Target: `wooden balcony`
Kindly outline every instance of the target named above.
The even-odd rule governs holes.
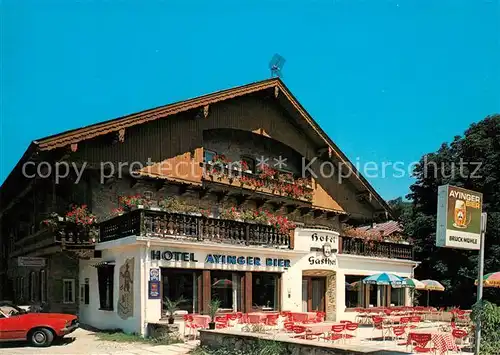
[[[35,232],[16,241],[16,248],[10,253],[10,257],[14,257],[36,253],[40,255],[50,254],[62,251],[71,251],[76,253],[83,257],[93,254],[94,247],[96,243],[96,239],[87,231],[77,228],[73,225],[68,224],[64,222],[60,222],[55,226],[45,227]]]
[[[343,236],[341,239],[341,252],[344,254],[349,254],[394,259],[413,260],[413,246],[408,244],[404,244],[379,241],[370,241],[370,242],[360,238],[347,237]]]
[[[174,213],[142,209],[132,211],[100,223],[100,243],[130,236],[138,236],[174,240],[180,240],[194,242],[211,242],[237,245],[256,246],[293,249],[290,235],[279,233],[273,226],[213,218],[192,214]]]
[[[203,181],[210,183],[224,185],[224,187],[228,187],[245,190],[248,192],[256,192],[264,195],[282,197],[280,198],[295,200],[310,204],[312,200],[313,192],[312,183],[312,179],[300,179],[296,177],[290,176],[286,178],[268,179],[261,178],[259,174],[221,167],[220,165],[202,164],[203,168]]]

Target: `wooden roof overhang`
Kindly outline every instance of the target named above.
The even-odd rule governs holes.
[[[349,180],[374,208],[391,215],[391,209],[386,203],[335,144],[326,134],[308,113],[279,78],[273,78],[205,95],[114,119],[72,130],[33,141],[26,152],[0,188],[0,196],[3,200],[0,215],[10,206],[10,199],[17,195],[20,191],[6,190],[16,181],[18,186],[22,166],[25,162],[29,161],[39,152],[48,152],[60,148],[70,147],[82,141],[115,132],[123,132],[127,128],[194,109],[208,109],[209,105],[226,100],[266,90],[272,92],[285,111],[294,119],[293,123],[314,142],[317,142],[318,151],[328,151],[327,157],[335,162],[343,163],[351,172]],[[309,160],[313,157],[305,157]]]

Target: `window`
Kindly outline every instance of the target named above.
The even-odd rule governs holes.
[[[246,156],[241,156],[241,161],[246,163],[248,170],[249,170],[253,173],[255,173],[256,172],[255,167],[255,161],[252,157]]]
[[[398,287],[400,288],[395,288],[391,287],[391,304],[393,304],[396,306],[404,306],[405,304],[405,293],[406,289],[404,288]]]
[[[37,274],[34,272],[30,272],[29,279],[29,289],[30,301],[33,302],[37,301],[38,299],[38,294],[37,289],[38,291],[37,283],[38,285]]]
[[[18,280],[18,295],[19,301],[23,302],[24,300],[24,277],[19,277]]]
[[[162,267],[161,272],[163,292],[163,297],[168,298],[173,301],[183,298],[187,301],[180,305],[178,309],[186,311],[189,313],[195,313],[199,312],[198,307],[198,276],[201,274],[197,271],[191,270],[176,270]]]
[[[63,303],[75,303],[75,280],[73,279],[63,279]]]
[[[217,153],[213,151],[209,150],[204,150],[204,161],[205,163],[212,162],[214,157],[218,154]]]
[[[113,300],[114,278],[114,265],[107,264],[97,267],[98,278],[98,282],[100,305],[100,310],[113,310]]]
[[[257,273],[252,273],[252,299],[253,305],[257,310],[268,311],[274,310],[278,310],[278,280],[279,282],[278,274],[270,273]]]
[[[213,271],[211,274],[211,291],[212,299],[217,299],[221,302],[220,309],[222,311],[236,312],[241,311],[243,307],[241,293],[241,274],[237,273],[220,271]]]
[[[39,298],[41,302],[42,303],[46,302],[47,289],[46,288],[46,274],[45,270],[41,270],[39,275],[39,279],[40,289],[39,287],[40,296]]]
[[[365,307],[365,291],[368,286],[363,284],[362,281],[366,276],[350,275],[346,275],[346,294],[345,298],[346,302],[346,307],[348,308]]]

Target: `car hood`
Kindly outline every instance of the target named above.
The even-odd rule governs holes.
[[[53,319],[59,319],[63,320],[70,321],[77,318],[77,316],[69,314],[57,313],[28,313],[24,315],[25,317],[34,318],[41,318],[48,319],[46,318]]]

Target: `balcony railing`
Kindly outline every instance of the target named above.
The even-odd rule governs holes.
[[[100,243],[130,236],[139,236],[166,239],[201,242],[206,241],[231,244],[262,246],[280,248],[291,248],[289,235],[280,233],[273,226],[213,218],[192,214],[174,213],[141,209],[129,212],[101,223],[100,228]]]
[[[378,241],[367,241],[361,238],[345,237],[345,236],[341,238],[342,248],[342,254],[348,254],[396,259],[413,260],[413,245]]]

